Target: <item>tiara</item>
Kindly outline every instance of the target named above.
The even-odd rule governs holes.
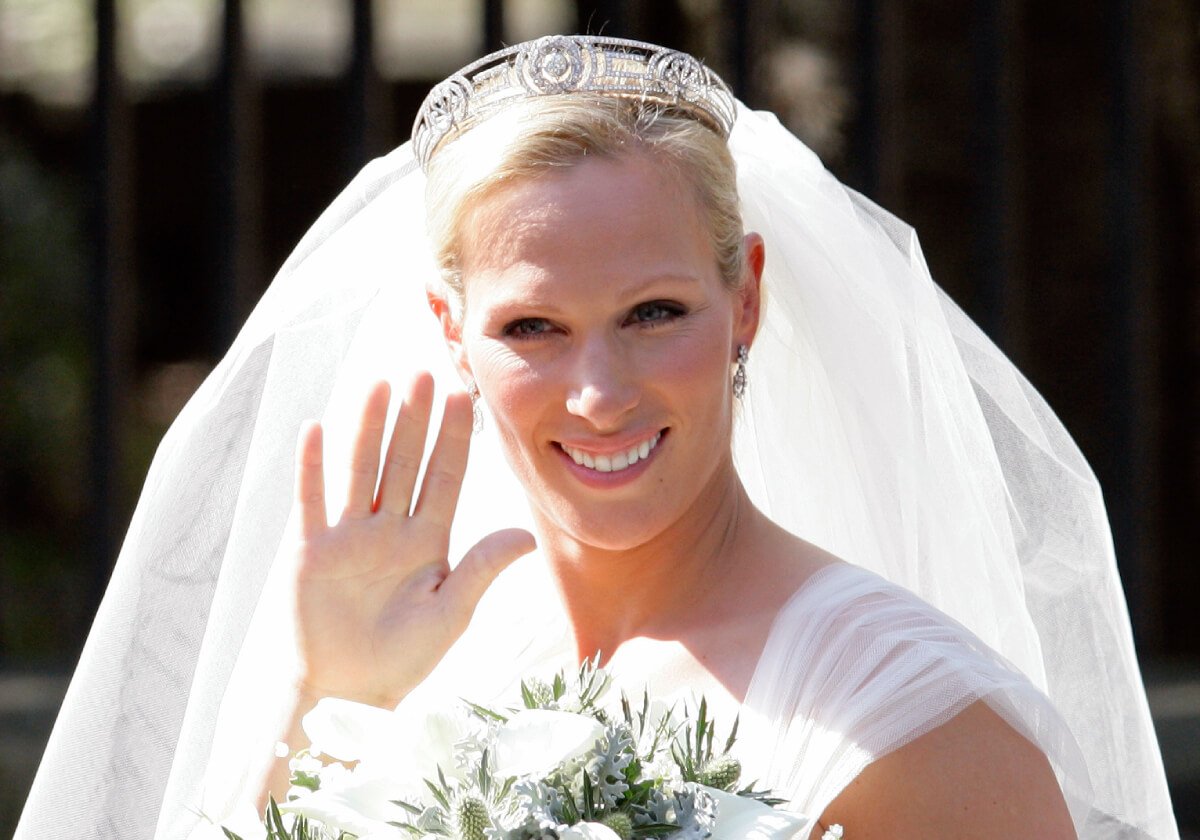
[[[637,41],[597,36],[549,36],[497,51],[470,64],[434,87],[424,100],[413,126],[412,141],[415,155],[423,170],[444,140],[463,131],[515,101],[541,95],[587,93],[626,98],[669,106],[687,112],[727,139],[736,117],[735,100],[727,85],[712,71],[689,54]]]

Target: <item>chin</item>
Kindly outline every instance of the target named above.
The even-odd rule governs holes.
[[[716,486],[720,465],[715,463],[707,476],[695,475],[693,481],[674,487],[667,481],[650,481],[635,494],[628,493],[619,498],[584,498],[555,487],[525,485],[546,544],[574,545],[579,548],[618,553],[639,549],[676,532],[681,535],[692,534],[704,528],[706,518],[711,518],[710,506],[703,501],[706,495],[704,488]],[[680,494],[681,488],[692,491],[690,495]]]
[[[640,520],[628,515],[628,508],[590,515],[590,512],[574,507],[569,510],[548,510],[539,506],[541,528],[551,543],[569,542],[588,549],[616,553],[627,552],[651,543],[669,529],[679,518],[664,515],[660,508],[657,515]]]

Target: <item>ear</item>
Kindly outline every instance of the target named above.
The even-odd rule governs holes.
[[[752,232],[745,235],[744,241],[745,265],[741,284],[735,293],[736,301],[734,338],[736,345],[751,345],[759,325],[762,301],[761,294],[761,280],[765,262],[765,242],[760,234]]]
[[[441,325],[442,333],[453,362],[465,384],[474,380],[462,339],[462,325],[461,306],[449,297],[451,293],[444,287],[432,284],[426,287],[427,300],[431,310]]]

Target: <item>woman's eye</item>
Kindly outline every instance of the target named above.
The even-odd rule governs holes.
[[[627,322],[635,324],[656,323],[671,321],[685,314],[684,308],[677,304],[665,301],[653,301],[637,305],[631,312]]]
[[[552,328],[549,322],[544,319],[536,318],[524,318],[512,322],[504,327],[503,332],[505,336],[519,338],[535,337],[549,332]]]

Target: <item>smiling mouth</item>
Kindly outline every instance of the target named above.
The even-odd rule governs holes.
[[[648,457],[658,444],[662,436],[662,432],[657,432],[650,438],[623,451],[607,454],[597,454],[573,447],[563,443],[559,443],[560,448],[579,465],[602,473],[618,472],[627,468]]]

